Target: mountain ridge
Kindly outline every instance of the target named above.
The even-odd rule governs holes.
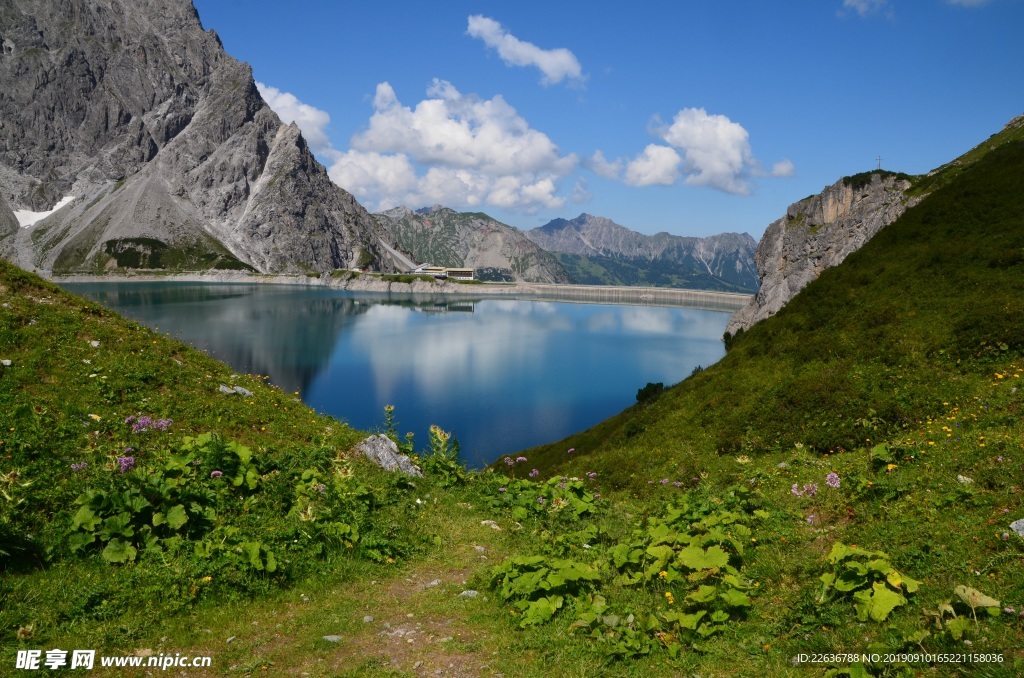
[[[38,0],[13,0],[0,15],[0,121],[0,198],[10,210],[44,211],[71,194],[74,202],[32,226],[14,231],[0,223],[0,254],[24,266],[57,273],[98,272],[128,268],[195,270],[221,268],[276,272],[320,271],[371,263],[385,270],[395,270],[378,240],[393,241],[350,194],[332,183],[294,124],[284,125],[258,93],[250,67],[228,56],[216,32],[204,30],[191,0],[156,0],[49,3]]]
[[[570,283],[570,278],[555,257],[527,238],[520,230],[496,220],[481,212],[458,212],[453,209],[439,205],[414,210],[401,206],[373,215],[381,226],[392,231],[398,243],[411,253],[417,262],[450,267],[470,267],[476,269],[477,279],[494,282],[521,282]]]
[[[663,232],[652,235],[641,234],[606,218],[583,213],[574,219],[555,219],[542,226],[526,231],[527,237],[551,252],[558,253],[564,265],[570,264],[570,271],[581,277],[586,276],[588,266],[597,266],[614,275],[610,269],[619,269],[632,279],[617,284],[644,284],[650,282],[647,278],[658,276],[663,285],[673,276],[701,280],[704,286],[713,285],[723,288],[750,291],[758,289],[753,254],[757,243],[750,234],[726,233],[703,237],[678,236]]]

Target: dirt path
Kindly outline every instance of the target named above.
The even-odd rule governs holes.
[[[460,519],[444,525],[445,545],[386,579],[326,585],[317,590],[289,592],[290,600],[281,604],[255,603],[224,612],[224,620],[206,620],[223,638],[203,636],[205,648],[187,648],[192,655],[210,654],[215,665],[204,671],[193,669],[179,674],[188,677],[225,675],[340,676],[429,676],[468,677],[504,675],[495,665],[509,641],[495,631],[496,607],[485,584],[487,566],[504,558],[506,533],[480,524],[484,516],[470,510]]]

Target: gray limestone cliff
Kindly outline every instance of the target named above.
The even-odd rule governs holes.
[[[821,194],[809,197],[790,206],[785,216],[772,223],[758,244],[755,259],[760,279],[760,290],[748,306],[735,313],[730,319],[726,331],[733,334],[775,314],[792,298],[826,269],[837,265],[921,199],[904,195],[911,184],[907,176],[888,172],[873,172],[846,178],[824,189]]]
[[[249,66],[226,54],[216,33],[204,30],[191,0],[7,0],[0,5],[0,199],[9,209],[0,208],[0,253],[23,266],[61,273],[106,271],[129,268],[183,270],[220,268],[277,272],[319,271],[371,264],[383,270],[395,270],[379,241],[395,242],[347,192],[332,184],[295,125],[284,125],[258,94]],[[5,215],[12,210],[49,211],[69,195],[73,201],[34,225],[9,231]]]
[[[570,283],[569,277],[555,258],[529,239],[519,230],[498,221],[482,213],[462,213],[439,205],[414,211],[406,207],[399,207],[374,215],[384,228],[393,231],[398,242],[420,263],[452,267],[471,267],[477,270],[477,279],[496,282]]]

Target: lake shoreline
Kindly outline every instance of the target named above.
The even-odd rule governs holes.
[[[703,290],[688,290],[671,288],[579,285],[536,283],[495,283],[467,284],[443,280],[402,282],[385,280],[380,276],[372,274],[358,274],[351,278],[326,275],[313,276],[294,274],[258,274],[218,271],[204,273],[103,275],[76,275],[54,276],[50,279],[56,283],[159,282],[196,282],[216,284],[271,284],[308,286],[355,292],[493,297],[512,297],[585,303],[666,306],[731,312],[744,307],[754,295]]]

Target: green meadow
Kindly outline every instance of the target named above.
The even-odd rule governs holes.
[[[417,459],[425,477],[411,479],[375,468],[353,448],[368,434],[314,412],[258,375],[241,375],[201,353],[103,309],[5,262],[0,267],[0,566],[0,674],[12,670],[19,649],[82,648],[112,655],[211,655],[212,668],[187,670],[186,675],[824,676],[1021,675],[1024,668],[1024,540],[1009,524],[1024,518],[1024,449],[1024,143],[1016,126],[930,176],[912,178],[927,197],[836,268],[828,270],[775,316],[727,340],[723,360],[662,391],[650,387],[635,406],[585,432],[502,459],[486,471],[466,471],[443,430],[405,432],[399,411],[389,412],[384,433]]]

